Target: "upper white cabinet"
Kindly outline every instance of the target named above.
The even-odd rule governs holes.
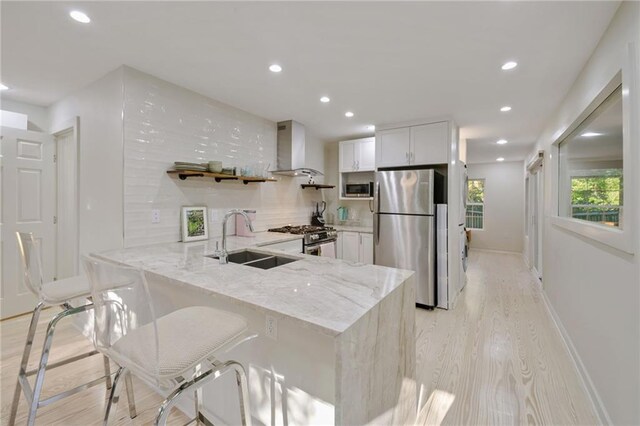
[[[382,167],[402,166],[409,165],[409,156],[411,141],[411,132],[410,128],[399,128],[395,129],[384,130],[376,132],[376,153],[377,151],[376,164],[377,168]]]
[[[448,152],[450,148],[448,133],[450,124],[446,121],[427,124],[383,130],[376,133],[376,151],[377,167],[389,167],[417,165],[444,164],[448,162]]]
[[[438,122],[435,123],[411,127],[411,141],[412,151],[411,164],[419,165],[424,164],[446,164],[448,161],[448,152],[450,148],[448,134],[448,122]]]
[[[339,149],[339,162],[340,172],[371,171],[375,169],[375,138],[371,137],[372,138],[366,138],[340,142]]]
[[[375,170],[375,137],[363,139],[357,143],[356,157],[357,159],[357,171],[371,171]]]

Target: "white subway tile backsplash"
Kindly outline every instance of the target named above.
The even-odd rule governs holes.
[[[220,182],[203,178],[180,180],[165,173],[177,161],[204,162],[220,159],[225,167],[253,165],[275,169],[276,153],[276,123],[245,112],[125,66],[124,79],[124,242],[126,247],[180,240],[180,207],[187,205],[204,205],[215,211],[216,220],[209,222],[209,236],[219,236],[221,232],[221,220],[229,208],[248,208],[257,210],[256,229],[261,230],[283,225],[309,223],[314,203],[322,197],[319,191],[304,191],[299,187],[303,180],[284,177],[274,183],[253,183],[246,186],[240,182]],[[161,223],[151,223],[151,212],[154,208],[160,211]],[[234,229],[233,220],[229,220],[230,230]]]

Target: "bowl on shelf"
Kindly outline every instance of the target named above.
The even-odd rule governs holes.
[[[223,171],[222,162],[220,161],[209,161],[208,164],[208,168],[209,172],[216,173],[220,173]]]

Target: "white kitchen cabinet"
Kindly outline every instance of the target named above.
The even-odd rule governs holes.
[[[340,142],[339,149],[339,168],[341,173],[342,172],[371,171],[375,169],[375,138],[365,138],[361,139]]]
[[[339,167],[341,172],[348,172],[355,171],[356,166],[355,141],[342,141],[339,145]]]
[[[409,159],[411,140],[411,131],[409,127],[384,130],[376,132],[376,165],[378,168],[382,167],[405,166],[410,164]]]
[[[375,168],[375,138],[369,138],[363,139],[357,142],[356,147],[356,151],[357,171],[373,171]]]
[[[428,124],[381,130],[376,133],[376,167],[396,167],[414,165],[446,164],[448,162],[449,142],[448,134],[449,122],[443,121]]]
[[[340,259],[368,264],[373,264],[373,235],[369,233],[363,233],[348,231],[338,232],[338,240],[339,254],[337,257]]]
[[[374,264],[373,253],[373,234],[365,233],[360,233],[360,243],[359,262],[367,264]]]
[[[342,259],[348,261],[359,262],[360,246],[360,241],[358,232],[341,232],[342,236]]]
[[[448,155],[449,147],[447,135],[448,135],[448,122],[438,122],[429,124],[411,127],[411,156],[410,160],[412,165],[432,164],[446,164],[448,161]]]

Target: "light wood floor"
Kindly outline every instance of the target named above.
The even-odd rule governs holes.
[[[420,417],[420,424],[469,425],[589,425],[598,423],[595,412],[584,390],[561,337],[544,302],[539,284],[533,279],[520,255],[471,250],[467,283],[454,310],[417,311],[417,367],[419,382],[425,383],[423,399],[429,402]]]
[[[101,424],[106,401],[108,395],[104,385],[96,386],[38,410],[36,425],[47,425],[84,426]],[[1,394],[1,411],[0,424],[7,425],[19,366],[31,315],[26,315],[0,322],[1,352],[0,376]],[[98,355],[61,367],[47,372],[43,389],[44,398],[89,381],[104,374],[102,357]],[[128,417],[126,393],[123,388],[117,414],[118,425],[148,425],[152,423],[162,402],[162,398],[134,377],[134,387],[138,416],[132,420]],[[56,329],[49,363],[93,349],[92,344],[68,321],[62,320]],[[37,366],[44,336],[48,321],[58,312],[58,308],[50,308],[41,313],[37,335],[29,365],[29,370]],[[26,424],[27,405],[24,397],[21,397],[16,425]],[[170,417],[170,425],[184,424],[189,419],[175,408]],[[116,367],[112,364],[112,372],[116,372]],[[30,381],[33,387],[33,375]]]
[[[557,330],[543,301],[540,288],[532,278],[519,255],[472,251],[468,273],[469,281],[454,310],[417,311],[417,371],[419,382],[425,383],[421,399],[427,402],[419,417],[420,425],[515,425],[522,424],[577,425],[597,424],[597,420]],[[37,419],[38,425],[100,425],[106,398],[105,386],[98,386],[40,410]],[[28,325],[28,316],[0,322],[1,344],[1,424],[7,424],[17,371]],[[71,369],[62,367],[47,374],[45,384],[45,397],[90,378],[97,377],[102,373],[102,359],[98,355],[74,365]],[[152,423],[161,399],[142,383],[134,379],[138,417],[132,421],[127,417],[124,391],[118,413],[119,425],[140,425]],[[89,349],[91,345],[68,323],[61,323],[54,340],[52,361]],[[53,311],[49,310],[43,313],[34,352],[41,347],[43,332]],[[188,419],[174,409],[171,424],[182,424]],[[25,422],[26,406],[23,397],[18,414],[18,425]],[[37,358],[32,356],[31,367],[37,363]]]

